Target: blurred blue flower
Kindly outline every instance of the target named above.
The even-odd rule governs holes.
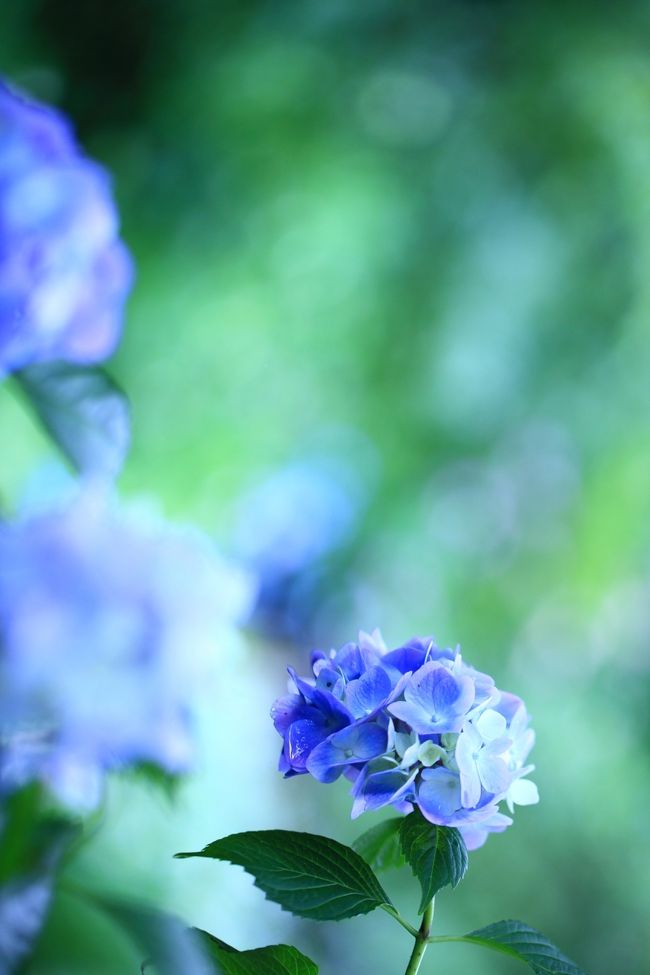
[[[308,630],[311,620],[331,581],[331,558],[349,542],[367,502],[369,486],[364,472],[351,477],[348,465],[330,453],[305,457],[276,470],[245,494],[238,504],[234,519],[234,546],[240,558],[258,577],[260,584],[255,616],[259,627],[276,636],[291,637]],[[362,442],[359,449],[368,451],[368,445]]]
[[[44,782],[66,803],[91,808],[99,799],[103,770],[138,763],[153,763],[173,774],[188,768],[193,754],[193,698],[215,667],[220,638],[246,612],[251,596],[247,577],[219,560],[204,537],[188,529],[176,528],[137,508],[119,509],[106,493],[88,487],[61,506],[0,527],[0,789],[7,791],[35,778]]]
[[[513,820],[499,811],[499,803],[505,800],[509,808],[538,802],[537,787],[526,777],[535,767],[525,763],[535,739],[524,703],[515,695],[497,690],[491,677],[465,664],[459,650],[439,649],[431,638],[415,638],[389,652],[378,633],[360,633],[358,643],[348,643],[338,651],[312,653],[313,683],[302,679],[289,669],[295,693],[278,701],[272,710],[276,726],[284,741],[279,767],[286,775],[310,772],[320,782],[332,782],[342,774],[352,780],[353,816],[390,805],[405,813],[415,806],[433,823],[459,827],[470,850],[482,845],[489,833],[503,831]]]
[[[12,880],[0,889],[0,975],[9,975],[17,970],[18,965],[28,953],[40,930],[51,899],[51,883],[49,879],[33,879],[26,880]]]
[[[132,263],[118,236],[118,220],[107,173],[80,153],[67,120],[60,113],[25,99],[0,81],[0,375],[37,362],[59,359],[80,363],[95,363],[112,354],[121,334],[123,306],[132,282]]]

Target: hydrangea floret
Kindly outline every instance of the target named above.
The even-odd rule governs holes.
[[[535,739],[524,702],[516,695],[498,690],[492,678],[465,663],[459,649],[440,649],[432,638],[413,638],[394,650],[388,650],[377,630],[371,634],[360,632],[358,641],[329,652],[315,651],[311,658],[313,677],[303,680],[289,667],[291,693],[276,700],[271,713],[276,728],[283,738],[279,767],[286,777],[308,773],[325,784],[344,776],[352,781],[352,817],[391,805],[407,814],[416,806],[430,823],[459,828],[469,849],[481,847],[490,832],[503,832],[513,820],[499,809],[504,800],[511,813],[515,804],[526,805],[538,802],[537,788],[527,777],[535,766],[526,763]]]
[[[107,490],[87,487],[55,506],[0,525],[0,796],[36,779],[50,788],[61,801],[78,808],[92,808],[99,800],[103,771],[148,762],[174,775],[187,769],[193,759],[195,698],[199,689],[215,671],[218,646],[249,610],[253,595],[249,577],[220,558],[207,538],[197,531],[170,524],[142,505],[119,506]]]
[[[107,172],[80,152],[68,122],[60,113],[25,98],[0,80],[0,376],[34,363],[62,360],[82,364],[100,362],[112,353],[121,335],[123,307],[133,278],[131,259],[118,234],[118,219]]]

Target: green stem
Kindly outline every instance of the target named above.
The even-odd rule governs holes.
[[[421,961],[426,950],[429,941],[434,909],[434,900],[432,900],[424,911],[420,928],[415,937],[415,944],[404,975],[416,975],[419,969]]]

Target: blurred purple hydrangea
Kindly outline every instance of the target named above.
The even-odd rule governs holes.
[[[0,376],[33,363],[58,359],[81,363],[96,363],[112,353],[120,337],[124,303],[132,281],[131,259],[118,236],[118,220],[107,173],[80,153],[69,125],[61,114],[25,99],[0,81]]]
[[[0,524],[0,791],[6,792],[36,778],[47,784],[65,803],[91,808],[99,799],[103,770],[150,762],[173,774],[187,768],[192,758],[194,697],[215,666],[220,639],[246,612],[251,600],[248,579],[236,569],[221,562],[205,538],[192,530],[172,527],[139,508],[119,509],[105,492],[87,488],[60,507],[18,522]]]
[[[313,680],[303,680],[290,668],[292,693],[277,700],[270,712],[283,741],[279,767],[286,777],[307,772],[321,782],[332,782],[342,774],[352,781],[353,816],[390,805],[406,813],[416,806],[431,823],[459,828],[470,850],[482,845],[490,832],[502,832],[513,821],[498,809],[504,799],[511,813],[515,804],[526,805],[538,802],[537,787],[526,777],[535,767],[525,763],[535,740],[524,703],[513,694],[499,691],[490,677],[465,664],[459,650],[439,649],[431,638],[415,638],[388,652],[377,630],[371,635],[361,632],[358,640],[328,654],[316,650],[312,655]]]

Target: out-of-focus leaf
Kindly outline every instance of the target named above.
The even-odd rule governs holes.
[[[205,948],[199,933],[187,928],[180,920],[162,910],[92,894],[89,899],[123,929],[142,950],[144,968],[148,973],[151,966],[156,975],[214,975],[214,966]]]
[[[121,469],[130,445],[130,420],[128,404],[124,395],[109,376],[100,369],[57,362],[31,366],[17,373],[16,377],[41,423],[76,471],[82,474],[98,475],[110,478],[115,477]]]
[[[0,886],[13,880],[47,872],[53,868],[69,843],[79,835],[80,827],[78,823],[48,809],[44,804],[41,787],[33,784],[4,798],[0,815]]]

